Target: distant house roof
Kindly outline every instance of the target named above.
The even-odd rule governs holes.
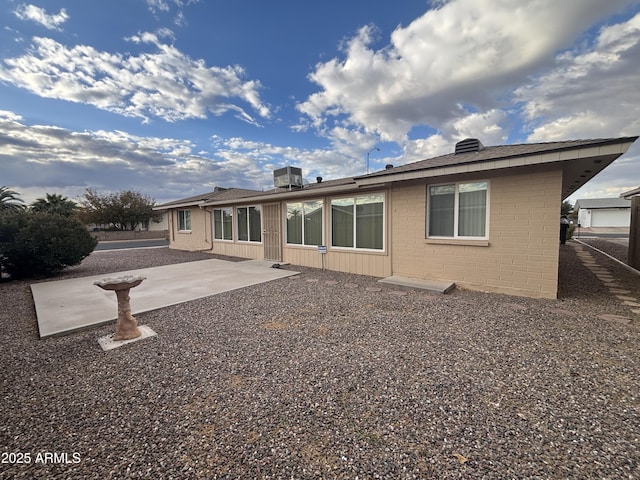
[[[638,196],[640,195],[640,187],[638,187],[638,188],[630,190],[631,191],[624,192],[619,195],[620,198],[629,199],[633,197]]]
[[[581,199],[577,200],[574,209],[597,209],[620,208],[630,208],[631,204],[630,200],[622,198],[597,198],[593,199]]]

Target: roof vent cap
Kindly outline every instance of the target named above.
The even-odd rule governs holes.
[[[473,138],[467,138],[455,144],[455,154],[467,153],[472,152],[478,152],[484,150],[484,146],[480,140]]]

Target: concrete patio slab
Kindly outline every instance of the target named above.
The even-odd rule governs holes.
[[[270,268],[273,262],[259,261],[232,262],[215,259],[211,259],[115,273],[56,281],[31,284],[36,311],[40,337],[70,332],[76,330],[115,321],[117,317],[117,299],[114,293],[100,289],[92,283],[107,277],[133,275],[145,276],[146,280],[130,291],[132,314],[136,314],[224,292],[294,275],[298,273],[277,268]]]

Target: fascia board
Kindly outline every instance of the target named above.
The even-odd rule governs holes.
[[[204,205],[204,201],[201,201],[197,202],[189,202],[177,204],[173,204],[164,206],[153,207],[153,210],[157,211],[168,210],[176,208],[193,207],[200,207]]]
[[[482,172],[522,166],[533,166],[579,159],[590,158],[615,154],[619,156],[625,153],[634,141],[628,141],[615,144],[587,147],[565,151],[554,152],[490,160],[480,162],[438,167],[409,172],[391,173],[384,175],[368,178],[356,178],[356,184],[360,187],[371,187],[377,185],[410,180],[414,180],[467,173]]]
[[[314,189],[301,189],[288,192],[276,193],[231,199],[205,202],[203,206],[217,206],[258,203],[267,203],[291,199],[322,197],[329,194],[357,192],[363,190],[360,186],[353,184]],[[377,184],[370,188],[380,188],[382,184]],[[364,187],[368,190],[371,189]]]

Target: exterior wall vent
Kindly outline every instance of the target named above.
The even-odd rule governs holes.
[[[472,152],[477,152],[481,151],[485,148],[481,141],[477,139],[473,138],[468,138],[458,142],[455,146],[455,154],[467,153]]]
[[[274,170],[274,184],[275,188],[302,188],[303,186],[302,170],[300,168],[288,166],[286,167]]]

